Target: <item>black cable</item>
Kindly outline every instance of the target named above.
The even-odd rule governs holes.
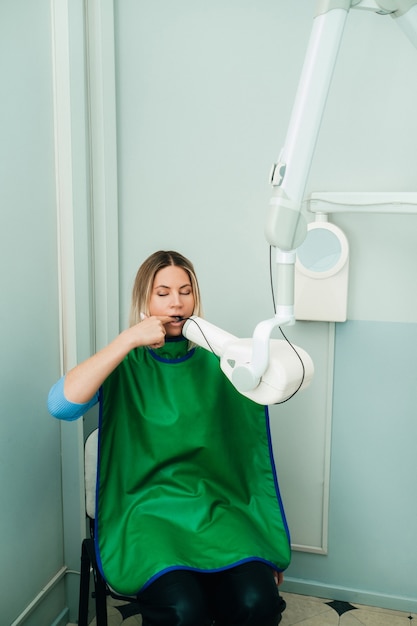
[[[272,247],[270,244],[269,249],[269,265],[270,285],[274,314],[276,313],[275,293],[274,292],[273,274],[272,267]]]
[[[187,320],[194,322],[200,331],[210,350],[215,356],[217,356],[214,350],[210,344],[206,336],[201,327],[198,323],[193,317],[188,317],[190,318],[181,318]]]
[[[293,344],[290,342],[284,333],[281,327],[279,327],[279,329],[282,335],[292,349],[295,353],[300,361],[302,368],[302,375],[301,380],[298,386],[294,392],[286,399],[280,402],[276,403],[278,405],[282,404],[294,397],[301,388],[304,382],[305,376],[305,366],[303,361],[300,355]]]

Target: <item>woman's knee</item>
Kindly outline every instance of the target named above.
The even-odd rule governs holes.
[[[195,576],[190,572],[179,570],[164,575],[138,596],[138,601],[141,608],[143,626],[208,626],[212,623],[207,616],[207,609],[204,596]]]
[[[227,584],[223,586],[219,610],[221,617],[219,621],[220,625],[232,624],[238,626],[277,626],[281,620],[281,615],[285,608],[285,603],[279,594],[271,569],[263,563],[253,562],[234,568],[225,574]]]
[[[261,624],[264,626],[277,626],[281,620],[281,615],[285,607],[285,603],[280,596],[277,589],[264,589],[257,586],[252,587],[247,587],[240,596],[238,606],[234,605],[237,617],[236,623],[246,626],[258,626]]]
[[[180,600],[173,609],[175,614],[175,621],[170,622],[170,626],[194,626],[208,626],[212,623],[208,618],[205,606],[200,602],[189,598]]]

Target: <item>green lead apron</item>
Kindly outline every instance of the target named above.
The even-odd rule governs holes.
[[[98,481],[96,523],[96,544],[99,566],[109,585],[121,594],[135,594],[161,574],[171,569],[189,569],[206,572],[219,570],[250,560],[269,562],[277,570],[284,570],[290,562],[289,534],[279,494],[270,443],[267,409],[240,395],[220,370],[218,358],[200,347],[187,352],[187,341],[169,341],[160,350],[136,349],[129,354],[104,383],[101,394]]]

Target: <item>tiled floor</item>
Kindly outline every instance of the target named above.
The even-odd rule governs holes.
[[[409,626],[413,626],[413,622],[417,626],[417,614],[412,614],[384,609],[376,608],[317,598],[281,592],[287,603],[287,608],[283,615],[280,626],[292,626],[296,625],[307,626]],[[122,614],[127,607],[120,602],[109,599],[108,614],[108,626],[120,626],[123,622],[123,626],[141,626],[141,619],[139,615],[126,616],[124,622]],[[96,620],[92,620],[91,626],[96,626]]]

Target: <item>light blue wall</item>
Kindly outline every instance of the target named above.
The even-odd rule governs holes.
[[[131,287],[136,268],[146,255],[158,248],[178,248],[194,261],[201,281],[207,319],[238,335],[248,336],[258,321],[272,315],[268,270],[268,251],[262,230],[269,199],[268,173],[282,146],[310,31],[315,2],[302,0],[233,0],[229,2],[185,0],[178,2],[125,0],[115,5],[116,33],[120,239],[121,320],[126,320]],[[416,379],[413,362],[417,317],[415,281],[417,227],[415,216],[340,216],[333,219],[347,234],[352,255],[348,323],[337,325],[330,483],[329,555],[296,553],[288,574],[288,588],[353,600],[360,598],[383,606],[415,609],[417,529],[411,491],[417,470],[411,447],[416,433],[412,392]],[[417,54],[390,18],[353,10],[349,16],[307,191],[416,191],[417,90],[413,78],[417,71]],[[313,423],[322,404],[314,401],[289,404],[273,413],[297,420],[297,411],[307,412]],[[309,468],[301,451],[297,461],[307,476]],[[284,488],[292,490],[290,477]]]
[[[327,557],[296,552],[287,575],[291,578],[290,589],[299,591],[316,590],[330,597],[414,611],[417,585],[417,503],[414,496],[417,473],[417,458],[415,451],[417,424],[415,407],[417,324],[358,321],[349,321],[337,326],[336,338],[329,528],[329,548]]]
[[[0,522],[0,590],[1,624],[11,624],[26,608],[63,565],[63,539],[61,481],[60,425],[47,414],[45,400],[50,383],[59,376],[57,267],[53,127],[50,36],[50,4],[48,0],[3,0],[0,5],[0,71],[2,90],[0,109],[0,267],[1,281],[0,332],[1,357],[0,478],[1,509]],[[50,624],[65,607],[65,590],[62,580],[51,592],[46,603],[29,617],[26,624]]]

